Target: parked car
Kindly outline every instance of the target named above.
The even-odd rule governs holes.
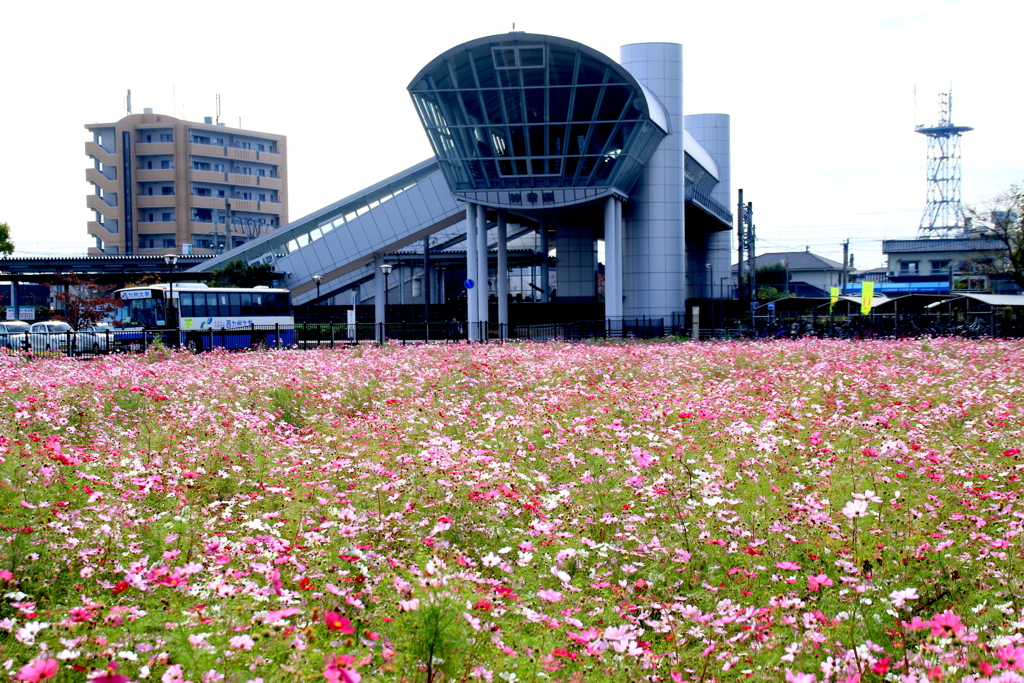
[[[0,324],[0,347],[15,349],[21,348],[24,338],[30,327],[29,323],[22,321],[5,321]]]
[[[78,331],[76,339],[76,348],[79,352],[92,353],[106,352],[112,349],[118,348],[118,344],[124,334],[118,335],[118,330],[111,324],[98,324],[82,328]]]
[[[26,334],[28,349],[35,353],[56,351],[69,352],[69,344],[75,344],[75,331],[68,323],[60,321],[47,321],[32,324]]]

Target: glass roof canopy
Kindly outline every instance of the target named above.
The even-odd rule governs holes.
[[[669,128],[663,106],[620,65],[600,53],[581,44],[556,37],[519,32],[475,40],[456,47],[434,59],[415,78],[408,88],[449,187],[457,196],[489,205],[513,208],[545,208],[588,201],[615,191],[626,197]]]

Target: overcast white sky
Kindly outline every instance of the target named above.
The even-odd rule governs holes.
[[[864,0],[856,3],[808,2],[662,2],[523,0],[513,3],[469,1],[324,2],[249,0],[149,0],[94,2],[58,0],[47,3],[3,3],[0,12],[6,66],[0,71],[0,127],[6,134],[0,173],[0,220],[11,224],[18,255],[85,253],[87,246],[85,123],[116,121],[125,114],[124,97],[130,87],[134,112],[145,108],[195,121],[215,113],[215,94],[222,95],[222,120],[234,126],[288,135],[290,218],[297,219],[432,155],[405,88],[418,70],[436,55],[466,40],[516,29],[578,40],[618,60],[620,45],[637,42],[678,42],[684,45],[684,112],[725,112],[732,116],[733,187],[754,203],[759,252],[805,249],[839,260],[848,236],[859,268],[881,264],[881,239],[914,238],[925,201],[926,138],[913,132],[914,124],[937,121],[937,94],[954,86],[954,123],[976,128],[962,138],[963,198],[974,204],[1024,179],[1024,137],[1020,130],[1024,93],[1018,82],[1024,3],[998,0]]]

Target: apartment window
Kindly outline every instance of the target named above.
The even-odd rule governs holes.
[[[161,188],[162,196],[172,196],[175,194],[173,186],[165,186]]]
[[[163,248],[176,248],[176,240],[173,238],[166,239],[165,237],[162,244]]]
[[[219,198],[224,198],[225,196],[225,191],[223,190],[217,190],[217,195],[215,195]]]
[[[950,260],[932,260],[930,262],[931,274],[943,274],[947,273],[950,264]]]
[[[919,274],[919,261],[899,261],[899,275],[904,276],[911,276]]]
[[[217,172],[224,172],[225,170],[225,165],[223,164],[217,163],[213,165],[213,170]]]
[[[210,138],[205,136],[201,136],[193,135],[192,139],[193,143],[200,144],[206,144],[206,145],[210,144]]]
[[[265,151],[265,145],[263,144],[257,144],[257,150],[261,152]]]
[[[153,188],[151,187],[147,187],[147,195],[152,196],[153,194]]]
[[[163,160],[159,163],[161,163],[161,169],[167,170],[174,168],[174,164],[173,160]]]
[[[162,212],[162,222],[174,222],[175,218],[173,212]]]
[[[250,167],[245,167],[241,170],[243,170],[243,174],[247,176],[251,176],[252,174],[252,168]]]
[[[147,134],[146,137],[146,141],[147,143],[151,143],[152,141],[152,136]]]
[[[243,192],[241,198],[244,200],[252,200],[252,196],[253,196],[251,192]]]
[[[265,177],[266,175],[266,170],[264,169],[257,169],[256,174],[260,177]]]
[[[150,169],[150,171],[153,167],[152,161],[147,161],[147,169]]]
[[[148,212],[147,218],[148,222],[154,222],[154,215],[151,211],[149,214]]]
[[[196,196],[204,197],[208,197],[212,196],[212,191],[208,188],[195,188],[194,192]]]
[[[266,194],[261,193],[258,195],[259,201],[263,202],[267,201],[266,196]]]
[[[251,148],[251,143],[249,142],[242,142],[241,144],[241,148],[246,150],[250,150]]]
[[[224,139],[222,138],[213,138],[211,143],[217,146],[224,146]]]
[[[173,142],[173,133],[165,133],[160,135],[160,141],[165,143],[169,142]]]
[[[211,164],[208,162],[203,162],[193,161],[192,166],[193,170],[206,171],[211,171]]]

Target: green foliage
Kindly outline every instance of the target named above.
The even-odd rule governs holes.
[[[986,237],[994,238],[1000,241],[1006,250],[1004,264],[994,264],[982,269],[982,272],[1006,272],[1017,285],[1024,288],[1024,183],[1011,185],[1007,190],[989,199],[980,207],[968,207],[967,213],[971,219],[971,228]]]
[[[0,222],[0,254],[11,255],[15,252],[15,246],[11,239],[10,228],[9,224],[5,222]]]
[[[271,285],[275,272],[272,266],[268,264],[250,265],[238,260],[229,262],[210,272],[209,286],[220,287],[244,287],[267,286]]]

